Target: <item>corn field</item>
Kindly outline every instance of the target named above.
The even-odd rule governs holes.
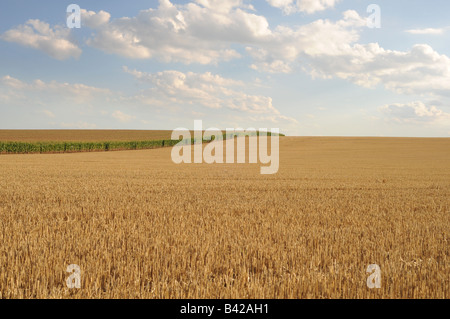
[[[107,142],[48,142],[38,143],[16,142],[0,142],[0,153],[7,154],[16,153],[16,154],[39,153],[56,153],[79,152],[108,151],[116,150],[135,150],[148,149],[173,146],[181,141],[175,140],[152,140],[150,141],[131,141],[127,142],[123,141]]]

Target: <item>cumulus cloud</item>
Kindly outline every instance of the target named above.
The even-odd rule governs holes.
[[[148,101],[149,104],[160,104],[197,105],[212,109],[221,109],[226,108],[234,110],[256,114],[265,114],[280,115],[280,112],[272,105],[272,98],[264,96],[247,94],[238,89],[243,86],[242,82],[231,79],[224,78],[209,72],[204,73],[182,72],[172,70],[155,73],[147,73],[129,69],[125,67],[124,71],[131,74],[137,79],[145,83],[149,84],[150,88],[144,92],[139,98],[142,101]]]
[[[377,44],[371,44],[365,45],[355,44],[342,54],[334,56],[326,55],[317,56],[310,60],[310,72],[316,76],[327,77],[333,76],[351,81],[361,86],[368,87],[374,87],[379,84],[395,92],[403,94],[429,94],[445,96],[450,88],[450,58],[439,54],[428,45],[421,44],[413,46],[410,51],[403,51],[385,50]]]
[[[83,11],[84,15],[89,15],[96,23],[87,22],[95,31],[95,35],[87,41],[88,44],[109,53],[117,54],[128,58],[143,59],[155,58],[165,62],[212,64],[241,57],[241,54],[236,51],[236,45],[243,47],[255,60],[251,67],[255,69],[270,72],[291,72],[296,61],[301,54],[338,54],[347,46],[358,39],[358,31],[354,29],[366,25],[366,20],[362,18],[354,11],[343,12],[343,19],[336,22],[321,20],[295,28],[279,26],[272,30],[266,18],[251,12],[241,1],[233,0],[224,1],[200,0],[183,5],[174,5],[168,0],[161,0],[157,9],[142,10],[136,17],[127,17],[110,20],[109,14]]]
[[[237,0],[200,0],[183,5],[174,5],[168,0],[160,0],[158,8],[140,11],[136,17],[125,17],[109,21],[109,15],[102,13],[103,18],[97,17],[102,22],[95,24],[88,22],[96,32],[94,36],[88,40],[88,44],[109,53],[117,54],[128,58],[143,59],[155,58],[165,62],[173,62],[209,64],[239,58],[240,54],[234,49],[230,48],[231,43],[250,43],[261,40],[270,35],[269,25],[265,17],[248,12],[252,7]],[[88,16],[95,18],[98,14],[91,12]]]
[[[437,124],[450,125],[450,114],[440,109],[433,105],[427,105],[420,101],[410,102],[412,103],[402,104],[400,103],[385,105],[380,108],[381,112],[388,116],[388,118],[396,122],[400,123],[425,124],[423,123]]]
[[[335,4],[339,2],[339,0],[266,0],[271,6],[282,9],[285,14],[291,14],[297,12],[304,12],[310,14],[330,8],[334,8]]]
[[[110,16],[105,12],[95,12],[83,10],[84,15],[100,23],[87,22],[95,31],[95,35],[88,40],[88,44],[109,53],[117,54],[128,58],[143,59],[155,58],[165,62],[212,64],[241,57],[234,45],[247,47],[247,52],[260,60],[251,67],[267,70],[289,72],[293,69],[290,64],[302,52],[312,52],[335,51],[342,43],[346,44],[357,36],[352,27],[365,25],[366,21],[354,11],[345,11],[343,19],[335,23],[325,20],[318,20],[311,24],[294,29],[280,25],[272,30],[266,18],[251,12],[253,8],[239,0],[199,0],[183,5],[176,5],[167,0],[160,0],[158,8],[139,11],[137,16],[110,20]],[[334,4],[335,0],[309,1],[304,0],[296,3],[302,11],[311,12]]]
[[[253,57],[254,63],[250,66],[256,70],[273,73],[289,73],[297,63],[303,59],[303,67],[314,57],[321,57],[325,56],[330,57],[343,55],[351,49],[350,45],[359,39],[359,34],[358,29],[365,25],[366,21],[359,16],[357,12],[351,10],[343,13],[343,18],[335,22],[320,19],[308,24],[300,26],[294,29],[283,26],[278,26],[271,34],[269,41],[264,41],[252,46],[247,46],[246,51]]]
[[[241,121],[251,120],[260,123],[296,123],[296,120],[280,113],[273,105],[272,98],[261,95],[249,94],[243,91],[243,82],[213,74],[209,72],[202,73],[171,71],[165,71],[154,73],[149,73],[123,68],[135,78],[143,88],[138,92],[113,92],[107,89],[94,87],[83,84],[63,83],[55,81],[43,81],[39,79],[32,81],[23,81],[8,75],[0,78],[0,100],[4,102],[2,106],[11,108],[11,110],[27,108],[43,114],[50,118],[71,117],[68,122],[52,124],[69,128],[89,128],[91,124],[84,117],[98,116],[105,121],[114,119],[123,124],[133,122],[138,117],[132,114],[138,109],[140,114],[151,114],[171,118],[175,114],[201,114],[206,118],[211,117],[225,119],[233,115],[237,116]],[[57,116],[53,111],[58,110]]]
[[[93,11],[88,11],[84,9],[81,9],[81,21],[83,25],[93,29],[98,28],[108,23],[110,19],[111,15],[109,13],[102,10],[97,13]]]
[[[255,70],[271,73],[287,73],[302,69],[314,77],[329,78],[335,77],[348,80],[360,86],[369,87],[380,85],[399,93],[412,94],[430,93],[440,95],[449,94],[450,61],[447,56],[439,54],[428,45],[419,44],[406,51],[386,50],[376,43],[358,44],[361,32],[367,21],[354,10],[345,11],[341,19],[334,21],[319,19],[307,24],[294,27],[279,25],[271,29],[265,16],[255,14],[253,7],[240,0],[198,0],[181,5],[174,4],[168,0],[160,0],[157,8],[140,11],[137,16],[112,19],[108,12],[81,10],[83,25],[94,31],[87,43],[106,52],[134,59],[147,59],[154,58],[166,62],[212,64],[240,57],[239,48],[252,59],[250,67]],[[70,30],[56,26],[52,28],[47,24],[38,20],[29,20],[26,24],[6,32],[1,36],[4,40],[11,41],[39,49],[56,58],[61,59],[80,56],[81,50],[70,39]],[[268,0],[271,5],[282,8],[293,8],[300,11],[312,12],[335,6],[336,0]],[[437,34],[444,29],[418,29],[406,31],[415,34]]]
[[[449,88],[450,68],[449,57],[439,54],[427,45],[419,44],[407,51],[386,50],[376,43],[362,44],[358,43],[362,30],[366,25],[366,20],[353,10],[344,11],[340,20],[319,19],[307,24],[291,27],[279,25],[271,29],[265,17],[254,14],[239,0],[218,1],[214,0],[199,0],[183,5],[174,5],[168,0],[161,0],[158,8],[141,11],[136,17],[110,20],[109,14],[89,12],[89,16],[97,22],[91,24],[96,31],[95,36],[87,42],[107,52],[133,58],[156,58],[162,61],[175,62],[208,64],[240,57],[235,45],[245,48],[244,52],[252,58],[251,68],[262,72],[277,73],[288,73],[298,69],[303,69],[314,77],[327,78],[335,77],[348,80],[360,86],[373,87],[380,84],[393,91],[406,94],[423,93],[446,94]],[[313,11],[325,7],[334,6],[335,1],[293,1],[273,0],[272,4],[278,6],[294,5],[304,11]]]
[[[395,92],[407,94],[421,94],[428,93],[440,95],[448,94],[450,86],[450,61],[447,56],[439,54],[426,44],[415,45],[409,51],[397,51],[384,49],[376,43],[362,44],[358,43],[362,30],[366,25],[366,20],[353,10],[344,11],[340,20],[319,19],[307,24],[291,27],[279,25],[271,29],[266,18],[251,12],[251,8],[240,0],[197,0],[184,5],[176,5],[167,0],[160,0],[158,8],[141,11],[136,17],[126,17],[112,20],[107,12],[82,11],[83,16],[87,17],[87,24],[95,30],[94,36],[88,40],[89,44],[108,52],[131,58],[155,58],[161,61],[172,62],[210,64],[237,58],[241,56],[235,49],[240,46],[252,60],[250,67],[255,70],[271,73],[288,73],[300,69],[310,73],[312,77],[345,79],[361,86],[370,87],[381,85]],[[293,5],[307,12],[334,5],[336,1],[273,1],[272,5]]]
[[[70,36],[70,29],[60,26],[56,26],[52,28],[49,24],[37,19],[31,19],[24,24],[9,30],[2,34],[0,38],[5,41],[17,43],[21,45],[39,50],[45,53],[51,57],[59,60],[63,60],[71,58],[77,58],[81,55],[82,51],[73,41]]]
[[[365,25],[365,20],[356,12],[351,10],[343,13],[343,18],[335,22],[321,19],[294,29],[278,26],[273,33],[273,40],[247,47],[247,51],[253,59],[252,68],[263,72],[279,73],[290,72],[296,67],[300,67],[314,77],[325,78],[338,78],[345,79],[363,87],[374,87],[381,84],[388,89],[401,94],[430,94],[438,96],[450,96],[450,58],[433,50],[431,46],[424,44],[414,45],[410,50],[404,51],[388,50],[381,47],[378,43],[358,44],[361,30]]]

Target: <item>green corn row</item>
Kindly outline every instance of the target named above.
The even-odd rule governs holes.
[[[187,145],[197,143],[195,138],[190,139],[180,140],[161,140],[139,141],[131,141],[127,142],[123,141],[109,142],[39,142],[35,143],[23,142],[0,142],[0,154],[17,154],[40,153],[58,153],[81,152],[106,151],[121,150],[136,150],[157,148],[166,147],[170,147],[180,143],[180,145]],[[244,135],[239,133],[234,135],[230,134],[223,134],[222,139],[228,139],[237,136]],[[203,139],[201,143],[208,143],[209,141]],[[255,134],[259,136],[259,131]],[[270,132],[266,135],[271,136]],[[280,136],[284,136],[282,133]]]
[[[178,143],[180,141],[164,140],[153,140],[149,141],[114,142],[39,142],[35,143],[21,142],[0,142],[0,154],[18,153],[22,154],[33,153],[58,153],[81,152],[103,151],[118,150],[130,150],[145,149],[158,148],[166,146],[172,146]]]

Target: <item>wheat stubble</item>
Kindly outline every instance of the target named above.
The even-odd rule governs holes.
[[[280,169],[277,175],[265,176],[259,174],[260,164],[176,165],[170,161],[170,148],[123,152],[0,156],[0,297],[8,298],[449,298],[450,168],[450,139],[350,138],[309,138],[281,137],[280,142]],[[373,262],[381,266],[383,288],[371,291],[366,285],[366,267]],[[82,289],[69,290],[65,284],[68,264],[79,264],[82,271]]]

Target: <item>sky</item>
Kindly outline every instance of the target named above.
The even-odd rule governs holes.
[[[450,137],[450,1],[441,0],[426,1],[412,0],[146,0],[121,1],[117,0],[39,0],[2,0],[0,4],[0,129],[160,129],[193,128],[194,120],[202,120],[204,128],[279,128],[282,133],[301,136],[383,136]],[[80,7],[80,28],[70,28],[76,20],[66,10],[71,3]]]

